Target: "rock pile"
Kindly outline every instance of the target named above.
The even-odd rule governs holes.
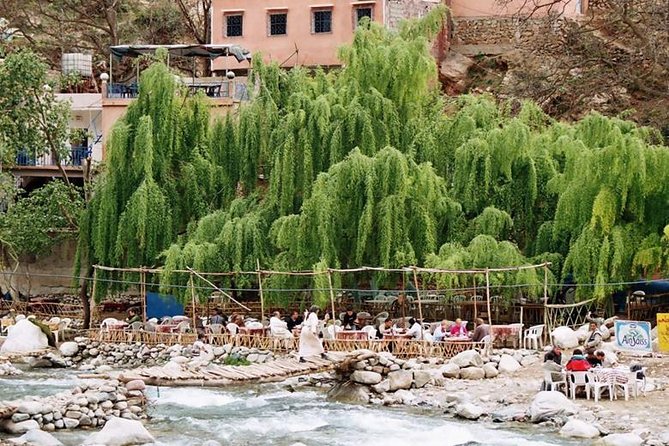
[[[48,432],[58,429],[90,428],[102,426],[113,417],[119,417],[131,420],[138,420],[146,418],[146,399],[144,394],[145,384],[141,381],[131,381],[124,385],[115,380],[111,380],[88,384],[84,383],[69,391],[63,392],[47,397],[33,397],[18,401],[3,403],[15,409],[11,417],[0,421],[0,430],[12,434],[22,434],[34,429],[41,429]]]
[[[151,366],[163,364],[175,358],[180,362],[197,361],[201,363],[224,363],[231,360],[235,361],[246,360],[252,363],[263,363],[274,359],[274,354],[270,351],[244,347],[236,347],[231,344],[216,347],[200,342],[185,346],[180,345],[168,346],[161,344],[151,346],[139,343],[129,343],[109,344],[78,337],[74,341],[61,344],[60,352],[65,358],[65,363],[70,366],[79,365],[80,370],[91,370],[102,367],[121,368],[133,368],[145,366]]]
[[[413,359],[405,360],[397,358],[387,352],[377,353],[366,350],[360,350],[343,373],[343,384],[336,385],[330,392],[330,397],[340,401],[359,403],[370,403],[387,405],[406,404],[410,405],[416,401],[416,396],[409,391],[413,389],[419,389],[428,385],[444,387],[445,379],[461,379],[476,380],[495,377],[501,374],[512,374],[522,367],[539,360],[535,352],[502,349],[497,355],[484,358],[477,351],[471,350],[461,352],[444,365],[428,360]],[[470,419],[476,419],[482,415],[482,411],[472,405],[453,403],[453,409],[458,416]]]
[[[12,365],[11,363],[7,362],[2,362],[4,363],[0,363],[0,376],[13,376],[22,374],[23,372]]]

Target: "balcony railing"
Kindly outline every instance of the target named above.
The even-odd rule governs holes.
[[[39,156],[38,157],[34,151],[23,150],[18,153],[16,159],[16,165],[20,167],[33,167],[56,166],[55,161],[50,153]],[[61,160],[61,164],[64,166],[82,166],[86,159],[91,156],[91,148],[84,146],[75,146],[71,148],[67,157]]]
[[[191,95],[201,91],[207,96],[213,98],[231,98],[242,101],[248,100],[249,98],[246,82],[224,80],[226,81],[199,81],[196,79],[192,82],[184,83]],[[107,85],[107,98],[136,98],[139,93],[139,87],[136,83],[128,84],[124,84],[112,83]]]

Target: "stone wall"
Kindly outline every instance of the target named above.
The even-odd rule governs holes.
[[[426,13],[441,3],[441,0],[386,0],[386,24],[389,29],[397,29],[401,21],[406,19],[423,17]]]
[[[518,44],[532,39],[541,33],[551,32],[551,28],[547,20],[543,19],[524,20],[514,17],[454,17],[453,22],[452,39],[451,43],[455,45],[495,45]]]

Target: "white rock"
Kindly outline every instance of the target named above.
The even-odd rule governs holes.
[[[209,440],[202,443],[202,446],[222,446],[220,442],[213,440]]]
[[[410,389],[413,381],[413,374],[411,371],[401,370],[397,371],[391,372],[388,375],[390,386],[390,391],[395,391],[401,389]]]
[[[551,334],[553,341],[553,343],[564,349],[570,349],[578,347],[579,343],[578,335],[570,327],[556,327]]]
[[[31,415],[35,415],[41,413],[44,406],[43,403],[36,401],[22,401],[17,407],[17,412],[26,414]]]
[[[355,382],[363,384],[372,385],[380,383],[383,379],[381,374],[375,372],[369,371],[356,370],[351,374],[351,379]]]
[[[70,357],[74,356],[78,353],[79,349],[78,344],[75,342],[64,342],[59,346],[59,350],[62,355],[66,357]]]
[[[411,391],[403,389],[402,389],[395,391],[395,396],[399,399],[400,399],[402,404],[406,405],[410,405],[414,404],[415,401],[416,403],[416,397]]]
[[[440,367],[440,370],[443,377],[448,378],[459,378],[460,374],[460,367],[455,364],[451,363],[447,363]]]
[[[495,367],[494,363],[487,363],[483,365],[483,369],[485,373],[485,378],[493,378],[499,375],[499,370]]]
[[[460,417],[472,420],[476,420],[482,416],[484,412],[482,408],[472,403],[463,403],[457,405],[455,411],[456,415]]]
[[[130,391],[137,390],[141,391],[145,390],[146,386],[143,380],[133,380],[126,383],[126,389]]]
[[[62,446],[61,442],[50,434],[38,429],[34,429],[27,432],[18,439],[24,441],[27,443],[37,446]]]
[[[641,446],[644,440],[636,434],[632,433],[619,433],[617,434],[611,434],[606,436],[602,438],[598,444],[605,446]]]
[[[519,362],[511,356],[506,354],[503,354],[500,359],[500,361],[498,365],[498,369],[500,373],[505,374],[511,374],[517,371],[522,368]]]
[[[384,379],[384,380],[377,384],[372,386],[372,389],[377,393],[382,394],[390,391],[390,382],[388,379]]]
[[[575,415],[578,411],[578,407],[562,393],[553,391],[542,391],[536,394],[530,406],[530,413],[531,421],[537,423],[554,417],[558,415]]]
[[[101,431],[91,435],[82,443],[85,445],[125,446],[150,443],[154,443],[155,439],[145,428],[140,421],[123,419],[116,417],[111,417],[105,424]]]
[[[431,382],[432,378],[431,374],[429,372],[422,370],[414,370],[413,373],[414,386],[417,388],[421,388]]]
[[[15,423],[10,420],[0,420],[0,430],[4,431],[11,434],[23,434],[31,430],[35,429],[39,429],[39,425],[37,421],[33,420],[28,420],[17,423]]]
[[[600,436],[600,432],[598,428],[590,424],[578,419],[570,419],[562,428],[559,433],[563,436],[567,437],[578,438],[596,438]]]
[[[0,352],[5,353],[22,353],[43,350],[48,347],[48,339],[41,329],[26,319],[17,322],[14,326],[10,327],[9,332],[5,341],[0,348]]]
[[[483,366],[483,361],[480,355],[477,351],[473,350],[467,350],[458,354],[451,359],[450,363],[454,364],[461,368],[469,367],[470,366],[479,367]]]
[[[479,380],[485,378],[485,372],[483,368],[477,367],[468,367],[460,370],[460,376],[462,379],[475,380]]]

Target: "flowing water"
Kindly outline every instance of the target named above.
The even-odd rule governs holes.
[[[225,445],[289,446],[299,441],[307,446],[325,445],[344,446],[408,446],[418,444],[446,446],[464,445],[505,446],[564,445],[568,443],[556,437],[535,433],[497,429],[479,424],[446,419],[438,409],[432,412],[344,405],[328,401],[323,392],[314,389],[291,391],[284,385],[270,384],[241,388],[216,389],[204,388],[148,388],[148,395],[152,402],[149,412],[151,419],[146,426],[161,444],[180,446],[200,445],[207,440],[216,440]],[[31,371],[20,377],[0,379],[1,400],[13,399],[28,395],[47,395],[74,387],[78,381],[75,375],[66,371],[50,371],[37,374]],[[60,432],[54,434],[67,446],[80,444],[90,433],[86,431]]]

